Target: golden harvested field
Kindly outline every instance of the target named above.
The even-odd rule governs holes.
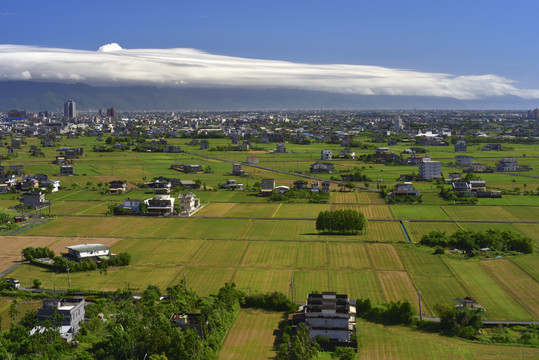
[[[517,218],[517,219],[527,221],[536,221],[539,217],[539,206],[507,206],[503,208]]]
[[[498,280],[511,295],[515,296],[522,305],[531,312],[532,312],[537,319],[539,319],[539,288],[536,281],[508,259],[494,259],[496,260],[481,261],[481,266],[484,268]]]
[[[330,210],[330,204],[282,204],[279,208],[274,217],[279,218],[311,218],[316,219],[320,212]]]
[[[282,314],[278,312],[272,312],[250,309],[242,309],[238,317],[233,324],[226,338],[223,346],[219,353],[219,359],[224,360],[232,360],[271,359],[275,357],[276,353],[273,346],[275,339],[273,332],[278,327],[278,323],[282,320]]]
[[[21,251],[27,247],[48,247],[54,251],[57,255],[64,252],[67,252],[66,246],[88,243],[99,243],[111,246],[120,240],[120,238],[91,238],[67,237],[29,236],[0,236],[0,249],[2,249],[0,256],[0,270],[5,270],[11,266],[16,262],[21,260]]]
[[[366,249],[370,259],[372,263],[373,268],[377,270],[404,270],[404,266],[394,246],[390,244],[365,244]]]
[[[333,268],[353,268],[357,269],[370,268],[371,266],[364,244],[360,243],[341,243],[333,242],[328,244],[329,266]]]
[[[330,202],[333,204],[347,203],[352,204],[359,202],[357,201],[356,192],[333,192],[331,193],[330,194]]]
[[[409,276],[405,271],[378,271],[377,274],[384,297],[388,301],[409,300],[418,311],[418,297],[417,290]],[[429,314],[428,309],[424,309],[424,314]]]

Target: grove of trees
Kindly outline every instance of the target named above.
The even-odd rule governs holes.
[[[431,247],[446,248],[455,248],[463,251],[472,256],[476,255],[479,250],[487,247],[493,251],[503,253],[511,251],[529,254],[533,252],[533,245],[531,239],[522,234],[505,230],[495,229],[489,229],[483,232],[478,232],[471,230],[459,230],[449,236],[444,231],[432,231],[422,237],[419,244]]]
[[[360,233],[366,228],[366,219],[364,215],[356,210],[346,209],[347,210],[325,211],[320,212],[316,222],[316,230],[324,233],[341,234],[355,234]]]

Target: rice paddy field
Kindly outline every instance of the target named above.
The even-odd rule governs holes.
[[[249,309],[242,309],[236,320],[232,326],[225,340],[219,355],[219,360],[233,360],[270,359],[276,357],[276,352],[274,346],[275,337],[274,332],[282,318],[282,314],[278,312],[272,312]]]
[[[505,195],[500,199],[480,199],[476,206],[456,205],[440,198],[436,184],[429,182],[413,183],[424,194],[422,205],[388,205],[376,191],[340,191],[334,183],[329,202],[324,204],[270,202],[253,191],[213,191],[228,179],[235,179],[249,188],[262,179],[274,178],[277,185],[291,186],[299,176],[246,166],[247,177],[231,176],[232,163],[185,153],[94,153],[90,150],[96,139],[62,140],[62,146],[84,146],[86,155],[74,161],[76,176],[61,178],[63,190],[46,196],[51,202],[50,213],[57,216],[44,223],[9,236],[0,236],[0,270],[6,270],[20,259],[21,249],[28,246],[49,246],[58,253],[66,250],[65,246],[86,243],[110,244],[112,253],[127,251],[132,257],[132,264],[124,268],[71,274],[71,287],[77,289],[142,291],[149,283],[164,288],[184,281],[202,296],[213,294],[226,282],[235,282],[239,288],[249,293],[279,291],[301,303],[312,291],[335,291],[356,298],[369,298],[376,304],[392,300],[410,300],[417,309],[420,289],[424,313],[433,316],[436,304],[455,305],[454,298],[472,296],[487,310],[485,318],[505,320],[539,320],[539,259],[536,255],[514,256],[485,261],[465,260],[447,255],[433,255],[432,250],[417,245],[422,236],[433,230],[445,231],[450,234],[460,229],[484,230],[494,228],[519,232],[533,239],[539,252],[539,197],[535,195]],[[360,336],[362,358],[475,358],[479,359],[518,358],[522,353],[512,348],[478,345],[398,327],[386,327],[364,323]],[[191,218],[168,217],[105,216],[109,206],[121,203],[124,198],[145,199],[154,195],[147,189],[138,189],[139,184],[158,176],[174,177],[184,180],[201,180],[207,188],[193,191],[205,206]],[[280,315],[255,311],[242,311],[225,342],[220,358],[269,358],[274,356],[272,334]],[[232,161],[246,161],[247,156],[258,156],[261,166],[279,170],[308,172],[309,165],[320,159],[320,149],[327,148],[340,151],[341,147],[333,144],[287,145],[288,153],[278,154],[261,151],[241,153],[200,150],[187,144],[187,139],[170,139],[170,143],[190,151]],[[364,232],[356,235],[330,235],[317,233],[314,220],[322,210],[354,209],[363,213],[369,221]],[[391,187],[399,176],[417,168],[334,160],[336,174],[315,174],[320,178],[338,177],[342,173],[359,169],[373,180],[372,187],[382,184]],[[23,264],[6,275],[19,279],[22,286],[30,286],[33,279],[41,279],[44,288],[67,289],[67,275]],[[20,158],[7,161],[6,165],[24,162],[26,174],[42,173],[57,179],[58,167],[49,163],[57,149],[45,149],[45,158],[33,158],[21,152]],[[494,173],[483,175],[491,189],[512,190],[515,186],[535,191],[539,183],[538,179]],[[170,169],[170,164],[183,164],[210,166],[211,173],[187,174]],[[104,193],[104,184],[114,179],[128,181],[129,192],[117,195]],[[452,149],[431,149],[431,155],[442,160],[444,173],[455,170],[446,165],[455,158]],[[0,194],[0,207],[8,209],[20,201],[12,194]],[[477,160],[495,164],[492,155],[470,147]],[[519,156],[526,151],[520,148],[495,155]],[[226,139],[212,140],[209,145],[226,144]],[[260,144],[266,150],[272,150],[276,144]],[[0,301],[0,312],[7,305]],[[358,154],[373,152],[358,149]],[[46,207],[39,214],[49,214]]]

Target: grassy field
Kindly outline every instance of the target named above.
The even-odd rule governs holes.
[[[443,210],[454,220],[503,220],[518,221],[519,219],[514,215],[501,206],[442,206]]]
[[[238,288],[248,293],[262,293],[278,291],[290,296],[289,286],[292,275],[292,269],[288,268],[274,268],[270,269],[257,267],[256,268],[240,267],[234,274],[231,280],[235,282]]]
[[[367,253],[371,261],[373,268],[377,270],[404,270],[404,266],[394,246],[389,244],[366,244]]]
[[[367,219],[392,219],[393,215],[388,205],[368,205],[346,204],[336,204],[332,205],[331,209],[334,210],[350,209],[355,210],[364,214]]]
[[[333,268],[348,268],[359,269],[370,268],[371,264],[366,251],[366,245],[361,243],[329,243],[328,246],[329,266]]]
[[[524,348],[513,346],[482,344],[465,341],[432,333],[417,331],[411,328],[403,326],[385,326],[364,321],[360,321],[358,325],[359,333],[359,355],[361,359],[383,360],[388,359],[445,359],[452,360],[457,359],[498,360],[530,358],[539,358],[539,348]]]
[[[452,234],[461,228],[455,223],[447,222],[406,222],[406,228],[407,226],[409,236],[411,237],[413,242],[418,243],[421,239],[422,236],[427,234],[433,231],[444,231],[448,234]]]
[[[377,275],[385,300],[390,301],[409,300],[418,312],[418,296],[417,291],[413,283],[408,274],[404,271],[378,271]],[[428,309],[423,309],[425,315],[432,315]]]
[[[490,316],[494,319],[499,319],[524,320],[533,318],[533,315],[521,306],[517,300],[510,294],[494,279],[484,270],[479,261],[466,261],[449,259],[444,260],[471,294],[467,294],[477,300],[477,302],[486,308]]]
[[[514,256],[510,257],[510,260],[520,267],[524,271],[530,276],[534,278],[535,280],[539,282],[539,268],[537,265],[539,261],[537,253],[534,254]]]
[[[272,268],[279,267],[285,267],[283,268],[291,267],[295,264],[298,250],[298,242],[278,242],[256,241],[254,242],[250,242],[241,262],[241,266],[272,267]]]
[[[450,218],[439,206],[431,205],[391,205],[391,210],[393,214],[395,219],[415,219],[438,220],[450,220]]]
[[[406,242],[407,240],[403,231],[399,223],[397,222],[379,222],[371,221],[367,223],[366,232],[366,237],[368,241],[381,242]]]
[[[316,219],[320,212],[330,210],[330,204],[282,204],[278,209],[274,216],[274,217],[279,218],[311,218]]]
[[[536,319],[539,319],[539,289],[536,280],[526,274],[523,270],[507,259],[494,259],[496,260],[484,261],[481,262],[481,266],[489,272],[504,288],[509,293],[513,296],[518,299],[519,303],[534,315]]]
[[[352,298],[370,298],[374,304],[379,304],[385,301],[374,271],[369,269],[353,270],[331,269],[329,273],[330,289],[335,292],[347,294]]]
[[[236,360],[267,359],[274,358],[276,354],[274,347],[275,336],[274,331],[283,317],[283,313],[249,309],[242,309],[238,317],[232,326],[219,353],[219,359],[224,360]]]

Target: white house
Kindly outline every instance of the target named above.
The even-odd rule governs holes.
[[[332,158],[332,150],[321,150],[321,160],[331,160]]]
[[[123,206],[125,210],[131,211],[136,213],[140,212],[140,205],[141,203],[145,203],[147,205],[148,200],[134,199],[127,198],[122,201],[123,202],[122,206]]]
[[[196,198],[194,194],[193,193],[190,193],[186,194],[179,194],[178,199],[178,206],[179,204],[180,213],[185,213],[190,214],[195,211],[200,207],[200,199]]]
[[[430,159],[423,159],[423,161],[419,163],[419,172],[418,174],[419,178],[429,180],[432,178],[441,178],[441,162],[437,161],[430,161]]]
[[[101,244],[82,244],[80,245],[67,246],[68,252],[68,256],[76,260],[76,261],[80,261],[86,259],[96,258],[102,256],[107,256],[110,254],[109,250],[109,246]]]

